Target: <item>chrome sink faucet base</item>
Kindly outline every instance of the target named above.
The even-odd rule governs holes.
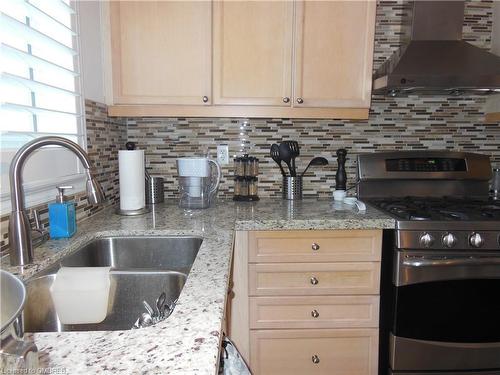
[[[10,262],[12,266],[22,266],[33,262],[33,248],[45,242],[48,238],[48,234],[41,227],[39,223],[38,215],[34,212],[36,227],[33,231],[29,219],[26,213],[23,188],[22,174],[24,165],[26,161],[33,152],[41,147],[50,145],[63,147],[73,152],[79,159],[83,165],[86,171],[87,181],[86,185],[87,189],[87,199],[90,204],[99,204],[105,201],[105,195],[97,179],[93,176],[91,164],[87,154],[79,145],[65,138],[59,137],[40,137],[28,143],[17,152],[12,161],[10,168],[10,189],[12,209],[9,224]]]

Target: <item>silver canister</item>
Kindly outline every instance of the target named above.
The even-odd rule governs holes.
[[[146,178],[146,190],[145,188],[146,204],[148,205],[153,204],[160,203],[164,202],[164,181],[163,177],[150,176],[149,178]]]
[[[288,176],[284,176],[283,179],[282,195],[283,199],[291,200],[298,199],[302,199],[303,191],[303,183],[302,176],[292,177]]]

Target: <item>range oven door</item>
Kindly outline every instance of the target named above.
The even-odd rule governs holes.
[[[460,371],[469,374],[483,373],[500,374],[500,313],[500,253],[489,252],[473,253],[454,252],[396,251],[393,281],[395,290],[394,318],[390,340],[390,363],[393,373],[406,372],[417,374],[426,371],[435,373]]]

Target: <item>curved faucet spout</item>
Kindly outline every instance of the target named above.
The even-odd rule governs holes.
[[[87,154],[79,145],[65,138],[52,136],[54,137],[44,137],[38,138],[28,143],[19,150],[14,157],[11,163],[10,170],[10,189],[12,208],[9,226],[10,258],[12,265],[23,265],[32,262],[33,254],[33,246],[31,236],[31,228],[25,210],[25,206],[22,175],[25,162],[34,151],[44,146],[52,145],[57,146],[61,146],[73,152],[79,159],[86,170],[87,180],[87,192],[89,204],[98,204],[103,202],[105,198],[104,193],[100,185],[93,175],[91,168],[91,164]]]

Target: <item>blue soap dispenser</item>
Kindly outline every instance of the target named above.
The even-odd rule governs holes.
[[[73,188],[71,186],[57,186],[58,194],[56,198],[56,202],[48,204],[49,214],[50,237],[53,239],[60,238],[71,238],[76,231],[76,215],[74,202],[70,202],[66,201],[66,197],[64,195],[64,190]]]

